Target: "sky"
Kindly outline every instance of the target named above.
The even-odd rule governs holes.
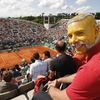
[[[45,16],[46,15],[52,14],[56,15],[58,13],[75,13],[73,12],[82,13],[88,13],[92,12],[90,13],[100,12],[100,0],[0,0],[0,17],[13,17],[28,16],[37,16],[42,14],[43,12]]]

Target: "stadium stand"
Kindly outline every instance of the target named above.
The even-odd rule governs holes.
[[[28,100],[32,100],[33,94],[33,90],[31,90],[27,92],[27,94]]]
[[[0,50],[11,49],[21,47],[25,46],[24,47],[32,45],[36,45],[41,44],[41,40],[44,38],[46,29],[42,26],[44,25],[42,25],[28,21],[16,19],[10,18],[0,18]]]
[[[16,89],[8,92],[2,93],[0,93],[0,100],[7,100],[14,97],[18,95],[18,90]]]
[[[19,95],[20,94],[22,94],[29,91],[30,89],[31,91],[34,87],[34,83],[31,81],[25,84],[21,84],[18,88]]]
[[[28,100],[24,94],[23,94],[21,95],[20,95],[16,97],[11,99],[12,100]]]
[[[30,59],[33,53],[34,52],[36,51],[40,53],[41,56],[42,54],[45,50],[49,50],[51,54],[52,55],[54,56],[58,53],[53,50],[48,48],[49,47],[51,48],[52,47],[53,49],[53,41],[60,39],[63,39],[66,35],[67,30],[66,28],[68,20],[67,19],[63,19],[58,22],[54,25],[48,30],[45,29],[42,25],[28,21],[16,19],[10,18],[0,18],[0,51],[4,50],[7,52],[0,52],[0,68],[7,68],[12,67],[17,64],[20,64],[22,59],[24,58],[28,61],[30,61]],[[33,87],[33,82],[30,82],[23,84],[19,86],[18,90],[14,90],[9,92],[3,93],[0,94],[0,100],[6,100],[12,98],[14,98],[10,100],[31,100],[31,99],[33,95],[33,91],[34,85]],[[23,78],[25,77],[23,76],[22,76],[18,78],[19,81]],[[99,29],[100,27],[100,21],[97,21],[99,25]],[[44,45],[48,46],[48,47],[41,46],[39,45]],[[27,46],[31,48],[26,48]],[[38,45],[40,46],[35,46]]]

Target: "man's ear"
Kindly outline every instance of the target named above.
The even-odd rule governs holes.
[[[100,34],[99,31],[100,33],[100,31],[98,24],[95,28],[95,34],[97,39],[98,34]]]

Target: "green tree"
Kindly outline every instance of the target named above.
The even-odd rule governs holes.
[[[95,16],[96,19],[100,19],[100,12],[97,12]]]

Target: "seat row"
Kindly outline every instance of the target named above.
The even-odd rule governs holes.
[[[25,99],[18,99],[21,100],[31,100],[29,99],[32,95],[33,96],[34,83],[31,81],[25,84],[20,85],[18,88],[18,89],[13,90],[8,92],[2,93],[0,93],[0,100],[11,100],[9,99],[13,100],[17,100],[18,97],[21,98],[19,97],[23,98],[27,98]]]

